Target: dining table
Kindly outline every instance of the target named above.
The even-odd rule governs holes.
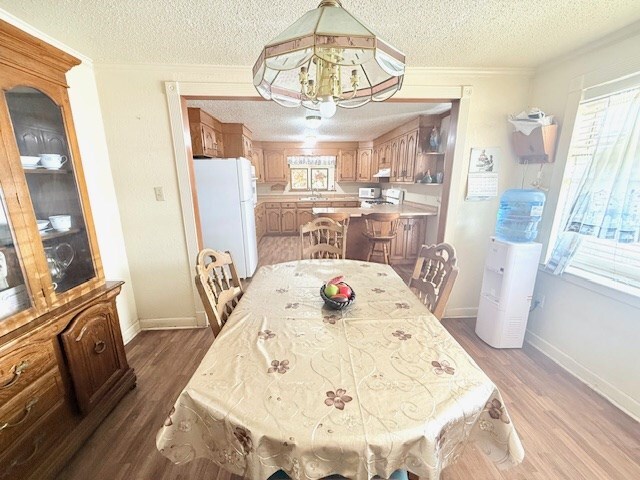
[[[281,469],[293,480],[316,479],[338,474],[348,479],[389,478],[394,470],[407,470],[422,479],[438,479],[443,469],[460,458],[468,444],[473,443],[500,469],[517,465],[524,459],[523,447],[498,388],[389,265],[350,260],[302,260],[261,267],[251,280],[247,290],[176,401],[156,436],[157,449],[176,465],[205,457],[229,472],[249,479],[264,480]],[[327,309],[319,293],[324,283],[339,275],[355,292],[355,301],[341,310]]]

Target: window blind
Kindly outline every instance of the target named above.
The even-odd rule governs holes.
[[[580,105],[572,138],[563,182],[567,192],[565,207],[562,218],[562,225],[565,225],[571,213],[571,205],[591,165],[596,148],[611,146],[618,134],[615,130],[603,129],[607,109],[618,104],[631,102],[640,89],[636,87],[615,94],[583,101]],[[621,243],[611,240],[590,236],[583,236],[581,243],[570,263],[570,272],[579,275],[581,271],[640,289],[640,243]],[[603,130],[609,130],[610,135],[604,135]]]

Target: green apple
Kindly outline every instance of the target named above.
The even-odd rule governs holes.
[[[335,295],[339,293],[339,288],[337,285],[333,284],[329,284],[325,286],[324,292],[326,296],[330,298]]]

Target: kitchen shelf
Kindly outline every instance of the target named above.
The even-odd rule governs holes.
[[[24,168],[24,172],[30,174],[68,174],[72,172],[69,170],[57,169],[59,170],[52,170],[44,168],[38,168],[34,169]]]
[[[71,230],[65,231],[59,232],[61,231],[53,231],[42,234],[41,235],[42,240],[45,241],[53,239],[67,236],[75,234],[80,232],[82,230],[78,228],[72,228]]]

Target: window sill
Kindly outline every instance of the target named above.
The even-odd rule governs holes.
[[[614,300],[631,306],[636,308],[640,308],[640,289],[620,284],[611,280],[574,268],[569,267],[564,273],[559,276],[554,275],[544,270],[544,265],[540,265],[540,270],[546,274],[553,277],[559,278],[570,283],[610,298]]]

